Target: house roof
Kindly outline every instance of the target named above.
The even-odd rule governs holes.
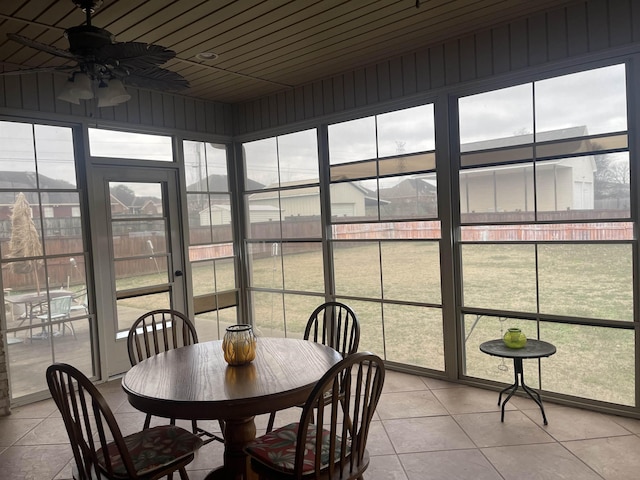
[[[15,191],[24,191],[26,197],[30,204],[34,204],[38,202],[35,193],[30,193],[29,190],[37,189],[36,174],[31,172],[4,171],[0,171],[0,189],[9,191],[0,191],[0,205],[13,205],[15,198]],[[42,190],[43,188],[41,202],[46,205],[63,205],[65,204],[78,205],[78,195],[72,192],[58,191],[47,191],[50,190],[75,190],[76,186],[65,181],[51,178],[41,174],[39,176],[39,185]]]
[[[515,147],[530,144],[534,141],[533,133],[526,133],[517,135],[480,141],[463,143],[461,146],[461,151],[466,152],[489,149],[495,149],[505,147]],[[536,142],[542,142],[585,137],[589,134],[586,125],[577,126],[540,132],[536,132]]]

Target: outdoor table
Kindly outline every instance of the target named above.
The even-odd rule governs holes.
[[[161,417],[194,420],[224,420],[224,465],[210,474],[207,478],[226,478],[237,479],[256,478],[242,449],[256,436],[255,415],[268,413],[304,403],[318,380],[335,364],[341,360],[340,354],[332,348],[310,341],[294,339],[261,337],[257,339],[256,357],[251,363],[241,366],[229,366],[224,360],[221,341],[213,341],[191,345],[167,351],[151,357],[137,364],[126,373],[122,381],[122,386],[131,405],[140,411]]]
[[[44,291],[40,293],[34,292],[15,295],[8,295],[4,297],[5,302],[13,305],[20,304],[24,305],[25,308],[22,320],[19,325],[20,327],[25,321],[29,320],[29,338],[47,338],[43,323],[42,328],[42,332],[39,337],[32,334],[32,322],[35,315],[33,311],[36,306],[45,303],[50,299],[65,296],[69,296],[73,295],[73,292],[61,289],[62,290],[54,290]]]
[[[480,345],[480,350],[485,353],[493,356],[505,358],[512,358],[514,362],[514,373],[515,379],[514,384],[507,387],[499,392],[498,407],[501,403],[502,395],[508,391],[510,391],[501,408],[501,422],[504,422],[505,406],[520,386],[528,395],[540,408],[545,426],[548,424],[541,398],[539,393],[525,384],[523,372],[523,359],[538,359],[544,357],[548,357],[556,353],[556,347],[548,342],[532,339],[528,339],[525,347],[518,349],[509,348],[504,343],[502,339],[498,339],[485,342]]]

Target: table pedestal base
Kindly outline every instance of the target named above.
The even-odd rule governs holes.
[[[249,457],[244,453],[243,449],[248,443],[256,438],[256,428],[253,416],[240,419],[224,419],[224,441],[225,445],[224,458],[224,466],[213,471],[206,476],[204,480],[258,480],[257,474],[251,469]]]
[[[499,392],[498,406],[501,406],[501,422],[504,422],[505,406],[520,386],[527,394],[539,407],[542,414],[544,425],[548,425],[547,419],[545,413],[539,393],[527,386],[524,381],[523,370],[523,365],[522,358],[514,358],[514,373],[515,379],[514,384],[507,387]],[[509,391],[509,393],[503,403],[502,401],[502,395]]]

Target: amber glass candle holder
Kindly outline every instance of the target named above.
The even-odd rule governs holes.
[[[230,365],[243,365],[251,362],[255,358],[256,352],[256,338],[253,332],[251,325],[246,325],[234,325],[227,328],[223,340],[222,345],[225,361]]]

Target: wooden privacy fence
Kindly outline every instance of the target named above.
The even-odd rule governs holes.
[[[467,242],[550,241],[626,241],[634,239],[633,222],[595,222],[589,223],[494,225],[468,225],[461,228],[461,240]],[[283,253],[273,247],[284,238],[319,238],[320,221],[318,217],[289,217],[286,222],[264,222],[251,225],[251,236],[262,241],[251,245],[253,258],[283,254],[317,251],[319,242],[299,242],[286,244]],[[117,258],[138,257],[124,262],[118,262],[116,273],[118,278],[166,272],[166,262],[163,254],[166,250],[164,236],[151,232],[147,235],[141,233],[117,235],[113,238]],[[332,224],[332,237],[338,240],[396,240],[413,239],[438,240],[441,236],[440,222],[436,220],[420,220],[422,221]],[[47,258],[47,272],[49,285],[54,287],[85,283],[84,274],[84,249],[82,236],[46,236],[45,241],[46,254],[57,256]],[[230,225],[190,228],[190,235],[189,262],[234,257]],[[11,261],[8,257],[9,238],[3,238],[0,242],[3,263],[2,268],[3,286],[19,290],[35,288],[34,275],[14,273],[8,266]],[[38,269],[40,285],[45,286],[45,270],[42,265]],[[76,261],[77,269],[71,261],[71,257]]]
[[[624,222],[622,223],[558,224],[517,225],[471,226],[462,227],[461,236],[462,241],[498,242],[513,241],[600,241],[633,240],[633,222]]]

